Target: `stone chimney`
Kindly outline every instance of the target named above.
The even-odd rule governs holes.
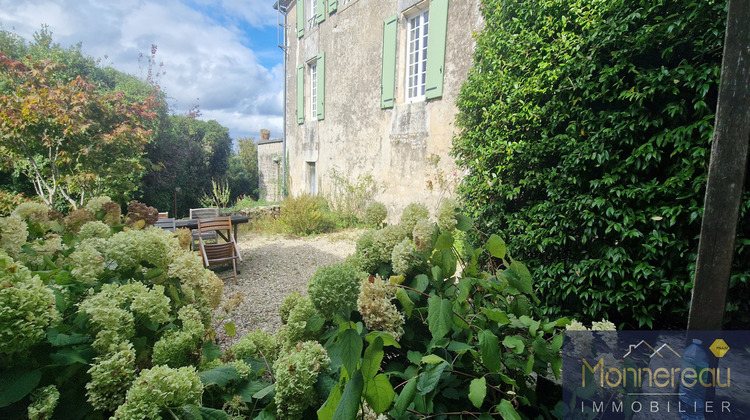
[[[266,141],[270,139],[270,130],[266,129],[261,129],[260,132],[260,140],[262,141]]]

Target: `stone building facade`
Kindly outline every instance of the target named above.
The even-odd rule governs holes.
[[[276,6],[284,15],[284,44],[286,77],[285,129],[289,194],[296,195],[301,193],[324,194],[331,192],[333,174],[345,175],[354,184],[359,177],[371,176],[379,183],[375,199],[387,205],[390,219],[398,218],[402,209],[410,202],[421,202],[433,210],[443,196],[451,193],[458,177],[449,154],[452,138],[455,132],[456,98],[472,64],[474,41],[473,33],[483,27],[478,0],[280,0]]]
[[[270,139],[270,131],[264,128],[261,132],[261,138],[257,144],[258,164],[259,178],[258,178],[260,198],[270,202],[277,202],[282,200],[281,179],[282,179],[283,139],[279,138]]]

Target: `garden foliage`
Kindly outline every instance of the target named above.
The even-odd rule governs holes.
[[[459,190],[482,229],[503,235],[519,256],[532,267],[543,304],[539,306],[546,317],[571,309],[588,321],[605,317],[630,327],[684,327],[691,293],[720,70],[726,13],[726,0],[676,2],[643,0],[610,1],[542,0],[515,2],[484,0],[481,5],[487,27],[477,38],[474,65],[458,99],[460,133],[454,140],[454,155],[467,173]],[[748,314],[747,302],[739,299],[749,291],[750,195],[744,194],[728,310],[729,315]]]
[[[220,303],[223,283],[213,272],[204,269],[200,257],[181,247],[176,235],[147,225],[144,219],[130,227],[125,225],[118,206],[105,197],[95,197],[84,207],[64,217],[40,203],[22,203],[9,216],[0,218],[0,365],[0,418],[26,418],[51,418],[52,410],[69,418],[81,418],[104,414],[127,419],[159,418],[171,411],[180,411],[184,405],[198,404],[203,390],[196,368],[213,346],[205,343],[213,309]],[[130,208],[146,208],[134,201]]]
[[[419,206],[412,206],[405,221],[413,231],[399,224],[367,232],[357,251],[345,263],[320,268],[311,281],[309,296],[292,293],[281,304],[282,327],[274,335],[258,330],[243,336],[224,353],[212,341],[211,310],[219,305],[222,282],[202,266],[198,255],[182,249],[176,236],[157,228],[104,223],[109,201],[97,198],[82,210],[96,218],[83,224],[76,235],[65,229],[64,218],[32,202],[0,220],[1,307],[15,310],[0,315],[0,414],[4,418],[47,418],[64,413],[66,418],[156,419],[303,418],[338,419],[375,418],[382,414],[398,419],[438,417],[450,412],[481,418],[551,417],[559,398],[559,388],[551,384],[560,376],[562,328],[570,323],[565,317],[551,322],[534,320],[531,307],[538,301],[527,268],[509,256],[504,242],[496,235],[482,238],[481,248],[464,243],[457,252],[457,231],[475,231],[470,219],[455,212],[452,204],[444,205],[433,224]],[[373,242],[385,247],[372,260]],[[398,274],[394,270],[397,260],[409,261]],[[490,265],[478,265],[485,255]],[[413,236],[423,241],[417,249]],[[16,322],[31,317],[35,322]],[[417,213],[425,219],[412,220]]]

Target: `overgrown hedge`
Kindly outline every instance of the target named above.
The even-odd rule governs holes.
[[[727,1],[698,1],[676,2],[647,0],[601,1],[579,0],[510,2],[498,0],[482,0],[486,29],[478,36],[475,63],[458,101],[460,133],[453,142],[458,163],[469,172],[459,190],[482,228],[502,235],[533,270],[548,316],[576,310],[587,321],[605,316],[627,327],[675,327],[684,325],[690,300],[720,72]],[[750,224],[747,218],[750,195],[744,194],[728,309],[735,318],[749,312],[739,297],[748,293]]]

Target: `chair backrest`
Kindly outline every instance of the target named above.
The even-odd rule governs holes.
[[[196,209],[191,208],[189,212],[189,219],[215,218],[219,216],[219,208],[194,208]]]
[[[159,212],[158,215],[158,219],[167,219],[168,217],[168,212]]]
[[[231,233],[232,227],[231,219],[228,215],[224,217],[219,217],[207,219],[205,218],[198,218],[197,222],[198,230],[199,234],[210,231],[226,231]],[[233,239],[231,235],[227,236]]]
[[[164,229],[164,230],[173,231],[175,230],[175,219],[173,218],[161,218],[156,221],[155,226]]]

